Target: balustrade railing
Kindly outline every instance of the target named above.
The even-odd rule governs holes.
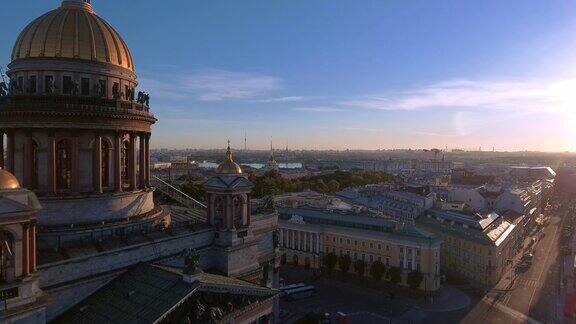
[[[156,176],[152,175],[151,178],[151,183],[156,189],[185,206],[189,208],[204,210],[207,209],[206,205],[196,200],[170,184]]]
[[[0,97],[0,111],[40,111],[44,110],[57,111],[75,111],[131,113],[146,116],[152,116],[149,112],[149,107],[144,104],[135,102],[102,98],[75,96],[51,95],[33,95],[29,96],[10,96]]]

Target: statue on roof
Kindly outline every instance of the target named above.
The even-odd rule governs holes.
[[[0,97],[6,96],[8,93],[8,88],[5,82],[0,82]]]
[[[184,274],[186,274],[190,275],[194,274],[198,271],[199,261],[199,256],[198,252],[194,249],[185,249],[183,255],[184,255],[185,263]]]

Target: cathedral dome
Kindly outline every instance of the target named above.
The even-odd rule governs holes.
[[[230,146],[230,144],[228,144],[228,146],[225,160],[218,167],[216,171],[216,173],[221,174],[242,174],[242,172],[241,168],[237,163],[233,161],[232,154]]]
[[[0,169],[0,190],[8,190],[19,189],[20,187],[19,181],[18,181],[16,177],[9,172],[2,169]]]
[[[110,64],[127,69],[134,72],[133,61],[129,49],[119,34],[103,19],[96,15],[89,0],[65,0],[60,7],[41,16],[26,26],[17,39],[12,52],[12,61],[34,58],[69,59],[73,59]]]

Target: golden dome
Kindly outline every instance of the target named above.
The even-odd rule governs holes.
[[[225,160],[218,167],[216,171],[216,173],[221,174],[242,174],[242,172],[241,168],[238,164],[233,161],[232,154],[230,146],[230,143],[228,143],[228,146]]]
[[[2,169],[0,169],[0,190],[8,190],[19,189],[20,187],[19,181],[18,181],[16,177],[9,172]]]
[[[69,0],[63,1],[60,7],[45,14],[30,23],[19,35],[12,52],[12,61],[30,58],[54,58],[77,59],[111,64],[134,71],[133,61],[129,50],[122,38],[107,22],[95,14],[89,0]]]

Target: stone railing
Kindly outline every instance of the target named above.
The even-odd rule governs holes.
[[[152,115],[148,106],[135,102],[92,97],[76,96],[50,95],[32,95],[28,96],[12,96],[0,97],[0,112],[5,111],[45,111],[68,112],[72,111],[83,112],[110,113],[127,113],[151,117]]]
[[[196,209],[205,210],[208,208],[204,204],[196,200],[170,184],[156,176],[152,175],[151,178],[151,184],[157,189],[164,194],[175,200],[179,203],[189,208]]]

